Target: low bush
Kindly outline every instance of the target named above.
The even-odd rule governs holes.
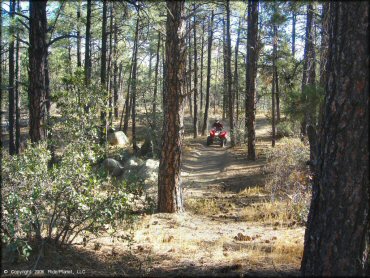
[[[276,124],[276,137],[279,138],[286,137],[290,137],[299,136],[300,132],[300,130],[298,125],[296,122],[286,121],[282,121]]]
[[[301,223],[305,223],[308,212],[311,193],[310,175],[309,168],[306,163],[309,159],[309,146],[304,145],[298,138],[283,138],[275,148],[272,148],[267,151],[267,165],[265,166],[265,170],[268,174],[265,185],[266,189],[270,191],[273,201],[277,198],[289,201],[291,205],[290,208],[294,219]]]
[[[10,250],[16,253],[15,257],[27,258],[31,252],[31,243],[54,242],[59,246],[72,243],[78,235],[98,235],[107,231],[113,236],[122,222],[126,221],[130,222],[134,219],[131,207],[133,200],[139,197],[137,192],[143,192],[123,182],[113,184],[105,173],[98,171],[99,167],[93,164],[98,160],[99,152],[99,146],[82,139],[66,145],[60,162],[50,167],[49,163],[51,156],[45,142],[32,146],[31,144],[21,155],[15,156],[4,155],[2,169],[3,182],[2,191],[2,220],[1,231],[3,244]]]

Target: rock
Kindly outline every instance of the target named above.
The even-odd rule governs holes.
[[[144,164],[144,161],[139,158],[135,157],[133,157],[129,159],[125,162],[124,167],[125,169],[130,170],[135,170],[135,167],[138,171],[138,168]]]
[[[108,142],[112,145],[124,146],[129,144],[129,140],[125,134],[121,131],[115,131],[117,132],[112,131],[110,133],[109,131],[107,138],[108,136]]]
[[[132,155],[129,150],[125,149],[121,149],[123,150],[119,153],[119,157],[118,160],[123,162],[124,163],[125,163],[130,159]]]
[[[138,179],[144,181],[144,185],[150,186],[157,182],[158,176],[159,161],[151,159],[144,161],[141,159],[136,157],[132,157],[124,163],[123,168],[125,169],[123,177],[128,180],[134,180],[134,181]]]
[[[158,174],[159,162],[158,160],[148,159],[145,163],[140,169],[138,172],[138,177],[149,182],[156,182],[158,178]]]
[[[124,167],[116,160],[112,158],[108,158],[103,161],[102,165],[105,171],[106,171],[113,176],[116,177],[120,175],[124,172]]]
[[[242,233],[238,233],[238,235],[234,237],[235,240],[242,241],[251,241],[252,239],[251,237],[247,235],[243,235]]]
[[[149,159],[145,162],[145,166],[153,170],[157,170],[159,167],[159,160]]]

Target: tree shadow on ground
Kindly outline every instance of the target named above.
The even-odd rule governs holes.
[[[205,265],[197,265],[192,262],[184,262],[183,264],[173,265],[167,267],[165,262],[169,260],[170,256],[151,254],[150,258],[144,254],[135,254],[127,252],[120,252],[106,253],[96,250],[89,250],[85,247],[79,246],[70,246],[62,249],[51,247],[47,248],[43,257],[39,258],[39,254],[33,254],[28,261],[24,261],[16,263],[10,263],[7,258],[2,257],[1,272],[3,277],[12,276],[25,276],[19,271],[42,270],[46,276],[59,276],[68,277],[72,276],[77,277],[108,277],[197,277],[253,277],[300,276],[299,270],[287,267],[278,270],[271,266],[271,268],[256,269],[249,268],[240,264],[224,265],[215,266],[210,262]]]

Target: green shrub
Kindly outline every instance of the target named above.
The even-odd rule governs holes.
[[[132,205],[133,201],[138,198],[139,190],[132,185],[128,186],[125,182],[117,182],[113,184],[105,174],[97,170],[99,167],[93,164],[99,154],[99,147],[86,140],[81,139],[68,144],[65,149],[60,162],[48,169],[48,163],[51,157],[45,142],[29,147],[19,156],[4,155],[2,171],[3,178],[2,197],[2,223],[1,230],[3,243],[15,251],[22,257],[27,257],[30,253],[30,242],[39,242],[45,240],[49,242],[54,242],[58,245],[69,244],[80,234],[91,235],[98,235],[109,229],[112,236],[123,221],[133,221]]]
[[[312,85],[308,85],[304,86],[303,91],[299,90],[291,91],[287,96],[283,111],[290,121],[299,123],[303,121],[305,117],[305,115],[311,119],[312,123],[316,124],[319,116],[319,111],[324,99],[324,89],[317,84]]]
[[[298,222],[303,223],[306,221],[307,217],[311,193],[310,176],[309,168],[306,164],[306,161],[309,160],[309,146],[304,145],[298,138],[283,138],[275,148],[270,148],[267,152],[267,165],[265,166],[265,170],[268,174],[265,185],[266,189],[270,191],[272,199],[278,198],[288,200],[291,204],[291,212],[293,216]]]
[[[297,124],[295,122],[285,121],[280,121],[276,126],[276,137],[280,138],[283,137],[289,137],[298,136],[300,131]]]

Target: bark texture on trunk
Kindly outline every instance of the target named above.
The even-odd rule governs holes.
[[[91,26],[91,0],[87,0],[87,6],[86,25],[86,29],[85,48],[85,58],[84,62],[85,72],[85,84],[87,87],[90,83],[91,73],[91,61],[90,50],[91,30],[90,32]]]
[[[226,7],[226,26],[227,58],[227,63],[226,67],[227,71],[227,80],[228,102],[228,113],[230,129],[230,143],[232,147],[236,145],[236,129],[234,115],[235,117],[234,104],[235,100],[233,87],[232,84],[233,76],[232,78],[231,59],[232,54],[231,51],[231,46],[230,23],[230,2],[231,1],[227,0]]]
[[[106,30],[107,20],[107,2],[103,1],[103,8],[102,29],[102,37],[101,58],[101,69],[100,74],[101,90],[103,91],[104,99],[106,99],[107,93],[106,69],[107,53],[107,34]],[[100,114],[101,119],[100,136],[100,142],[102,145],[105,141],[106,143],[107,126],[106,111],[106,107],[103,107],[101,113]]]
[[[369,48],[368,39],[369,35],[368,22],[369,2],[330,2],[329,27],[329,50],[328,54],[326,91],[323,121],[318,134],[318,158],[314,166],[315,171],[313,189],[313,193],[305,236],[304,253],[301,266],[302,274],[306,276],[357,276],[366,275],[367,259],[369,248],[369,151],[368,147],[369,95],[369,59],[368,52]]]
[[[156,55],[155,74],[154,88],[153,103],[152,113],[153,119],[153,129],[156,129],[156,121],[157,101],[158,83],[159,65],[160,46],[161,38],[161,34],[162,33],[158,32],[158,38]]]
[[[181,182],[181,171],[182,149],[184,130],[183,118],[184,116],[184,102],[185,94],[184,89],[185,67],[186,52],[185,45],[185,23],[184,19],[185,5],[185,1],[167,1],[167,7],[168,9],[166,27],[166,59],[164,101],[164,117],[161,158],[160,160],[158,184],[158,212],[178,212],[183,210],[183,206]]]
[[[15,140],[16,154],[19,154],[20,150],[21,137],[20,124],[20,113],[21,105],[20,86],[19,86],[21,78],[21,68],[20,57],[21,53],[20,48],[20,33],[19,28],[17,28],[16,43],[16,48],[15,69],[15,73],[16,79],[14,85],[15,83]],[[17,13],[21,13],[20,1],[18,0],[17,3]]]
[[[30,138],[32,142],[37,142],[46,138],[46,124],[48,96],[47,89],[47,80],[46,76],[47,70],[47,45],[46,38],[47,30],[46,1],[30,1],[29,6],[30,11],[29,54],[29,97],[30,103],[29,120],[30,124],[29,131]]]
[[[14,134],[15,120],[15,63],[14,58],[15,42],[14,38],[15,33],[14,22],[15,4],[15,0],[11,0],[9,4],[10,8],[10,17],[11,21],[9,29],[10,32],[9,41],[8,72],[8,111],[9,133],[9,154],[13,155],[16,153],[15,140]]]
[[[208,29],[208,35],[209,33],[208,42],[208,50],[207,67],[207,71],[206,92],[205,109],[204,118],[202,132],[202,136],[204,136],[208,127],[208,118],[210,102],[210,91],[211,71],[211,58],[213,34],[213,29],[214,11],[212,10],[211,16]]]
[[[272,60],[273,64],[273,70],[272,89],[272,147],[276,146],[275,145],[276,135],[276,115],[275,111],[276,107],[275,104],[276,96],[275,98],[276,90],[276,77],[275,73],[277,54],[277,27],[275,23],[273,25],[273,52],[273,56]]]
[[[255,137],[255,115],[256,109],[255,105],[256,93],[256,86],[257,64],[258,57],[257,46],[258,22],[258,1],[253,1],[249,0],[248,5],[248,28],[247,32],[248,40],[247,50],[246,73],[246,93],[245,110],[246,122],[245,120],[247,134],[248,150],[248,159],[252,160],[256,160]]]
[[[132,87],[131,91],[132,97],[131,96],[132,102],[131,108],[132,110],[132,136],[133,148],[135,152],[138,151],[137,141],[136,136],[136,104],[137,84],[137,61],[138,45],[139,39],[138,41],[139,33],[139,16],[138,16],[136,24],[135,35],[135,42],[136,40],[133,61],[132,76],[131,83]]]
[[[307,85],[314,85],[316,77],[315,70],[316,65],[315,60],[314,37],[315,39],[314,32],[314,8],[312,4],[307,4],[307,19],[306,24],[305,45],[304,52],[303,69],[302,88],[301,86],[302,94],[305,94],[304,90]],[[301,131],[302,135],[307,135],[306,128],[307,124],[312,124],[309,115],[305,112],[304,118],[301,124]]]
[[[117,64],[118,57],[117,53],[118,37],[118,20],[115,16],[114,19],[114,25],[113,30],[114,28],[114,34],[113,38],[114,42],[113,51],[113,60],[114,58],[113,67],[113,91],[114,111],[114,119],[118,119],[119,114],[118,109],[118,101],[119,81],[119,77],[118,75],[119,71],[118,62]],[[115,3],[113,3],[113,12],[115,8]]]
[[[292,14],[292,55],[294,59],[295,55],[295,48],[296,32],[296,16],[297,16],[295,11],[293,11]]]
[[[193,137],[197,139],[198,133],[198,72],[197,53],[197,47],[196,28],[196,20],[194,15],[193,20],[193,25],[194,45],[194,49],[193,47],[194,55],[194,98],[193,96],[194,102],[194,109],[193,126],[194,132]],[[195,11],[195,6],[194,9]]]

